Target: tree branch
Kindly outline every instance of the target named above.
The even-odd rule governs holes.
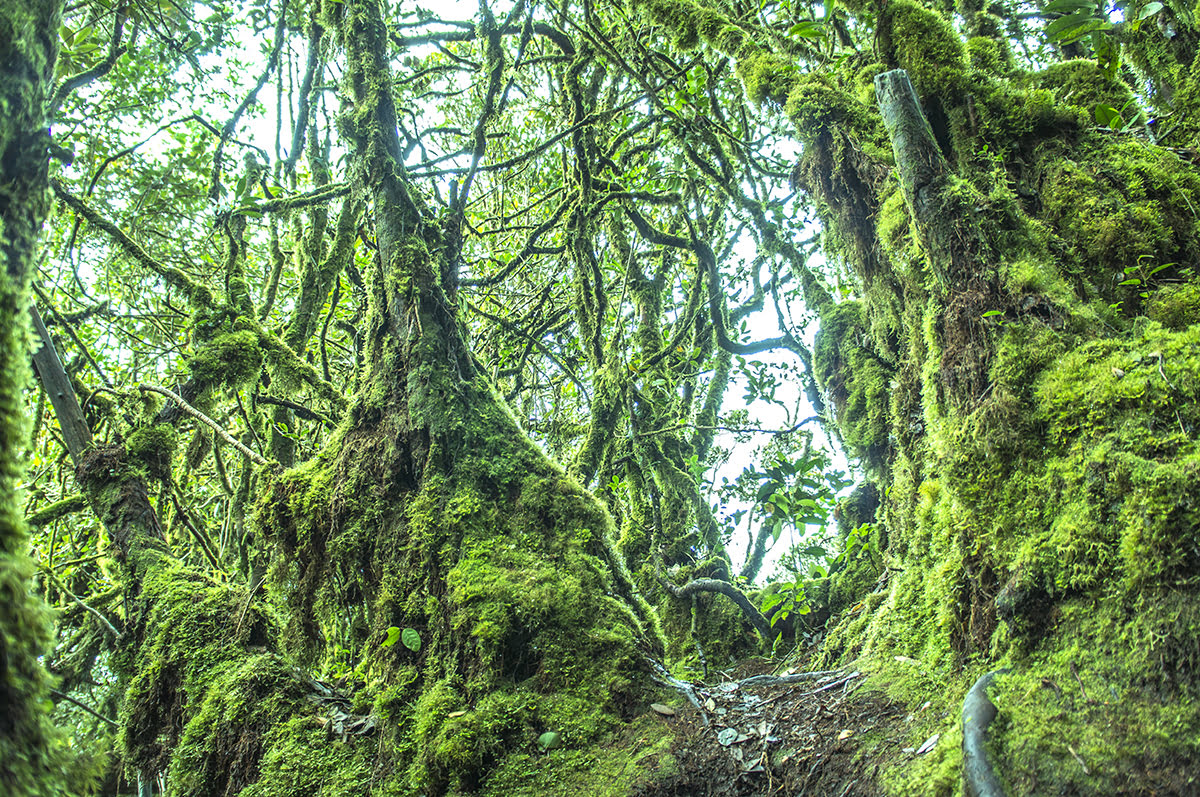
[[[138,390],[146,392],[153,392],[164,396],[176,402],[183,411],[205,425],[210,427],[224,441],[248,459],[258,465],[265,466],[279,467],[278,463],[272,463],[242,444],[210,418],[186,402],[181,396],[166,388],[144,384],[138,384]]]

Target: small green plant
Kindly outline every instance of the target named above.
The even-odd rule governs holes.
[[[387,629],[385,640],[379,644],[383,648],[388,648],[394,645],[397,641],[401,641],[407,648],[414,652],[419,652],[422,644],[420,634],[414,629],[405,627],[402,631],[398,626],[392,626]]]
[[[1153,277],[1163,271],[1177,264],[1174,263],[1166,263],[1154,265],[1150,262],[1152,258],[1148,255],[1139,256],[1137,265],[1126,267],[1123,271],[1125,279],[1119,282],[1117,286],[1124,286],[1138,291],[1139,298],[1145,299],[1149,297],[1150,282]],[[1112,305],[1115,309],[1121,302]]]

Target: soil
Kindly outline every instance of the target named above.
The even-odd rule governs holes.
[[[636,797],[727,797],[820,795],[824,797],[873,797],[884,794],[878,778],[884,767],[898,756],[918,755],[918,750],[901,749],[910,718],[906,710],[879,693],[862,688],[866,678],[852,670],[833,671],[792,683],[745,683],[747,677],[774,672],[768,662],[746,664],[712,684],[693,684],[702,712],[686,701],[683,708],[657,707],[660,713],[674,711],[662,719],[673,727],[676,736],[672,749],[678,771],[636,792]],[[793,669],[778,674],[797,678]]]

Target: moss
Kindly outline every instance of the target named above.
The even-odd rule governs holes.
[[[839,130],[850,134],[871,128],[865,108],[857,99],[835,86],[831,77],[826,74],[807,74],[801,79],[794,79],[788,91],[784,107],[786,114],[803,136],[813,138],[833,130]]]
[[[992,694],[1002,717],[994,729],[997,756],[1013,793],[1187,793],[1195,789],[1200,737],[1200,717],[1192,690],[1173,695],[1163,684],[1190,680],[1200,662],[1200,614],[1191,593],[1155,591],[1128,603],[1118,600],[1074,600],[1060,606],[1052,620],[1059,639],[1054,646],[1014,660],[1015,672],[1001,679]]]
[[[844,302],[823,313],[814,348],[814,371],[818,382],[835,411],[847,445],[870,465],[878,467],[888,448],[889,423],[887,413],[889,402],[890,369],[868,347],[865,308],[860,302]]]
[[[888,5],[890,24],[886,34],[890,40],[885,46],[886,51],[897,67],[906,70],[919,94],[941,97],[945,100],[958,96],[964,87],[967,66],[966,51],[961,38],[950,23],[941,15],[910,0],[898,0]]]
[[[199,723],[213,723],[212,714],[233,711],[237,705],[257,703],[279,686],[280,666],[259,659],[255,665],[247,662],[246,647],[266,644],[272,637],[272,628],[259,607],[248,604],[245,591],[218,585],[162,556],[143,568],[147,575],[138,604],[147,614],[142,618],[150,634],[137,651],[136,659],[123,665],[127,690],[120,717],[123,732],[117,751],[132,770],[166,771],[172,750],[185,741],[175,754],[180,760],[207,759],[216,743],[198,732],[187,737],[188,724],[201,715],[210,718]],[[237,691],[250,688],[257,682],[262,689],[253,696]],[[233,773],[209,772],[217,780]],[[271,677],[256,681],[264,673]]]
[[[522,436],[509,412],[481,378],[459,381],[448,372],[442,351],[436,350],[398,385],[396,371],[383,368],[370,375],[353,414],[358,426],[342,432],[323,456],[276,479],[261,503],[256,523],[283,552],[271,580],[288,590],[292,649],[315,663],[332,643],[357,652],[358,671],[388,720],[380,730],[390,742],[376,766],[390,773],[390,789],[405,794],[486,789],[499,772],[512,784],[529,768],[544,782],[551,775],[527,763],[540,732],[556,730],[573,757],[595,756],[588,750],[613,744],[633,706],[643,703],[642,649],[663,644],[651,611],[633,592],[629,575],[612,547],[613,525],[604,508]],[[426,439],[375,428],[398,396],[407,404],[406,421],[428,431]],[[413,439],[427,440],[426,468],[419,488],[407,478]],[[378,644],[391,625],[418,631],[420,650]],[[436,318],[421,321],[427,331]]]
[[[259,345],[258,335],[250,330],[240,330],[218,335],[207,341],[192,354],[187,363],[192,377],[204,384],[230,386],[240,386],[258,378],[263,362],[263,353]]]
[[[1053,224],[1074,252],[1080,275],[1088,279],[1108,301],[1131,299],[1130,293],[1118,289],[1117,284],[1132,277],[1140,278],[1159,265],[1185,261],[1200,239],[1194,209],[1200,201],[1200,177],[1171,153],[1130,140],[1095,135],[1085,139],[1071,157],[1048,159],[1044,167],[1042,199],[1046,220]]]
[[[1012,73],[1014,69],[1014,64],[1011,51],[1005,41],[986,36],[973,36],[967,40],[966,46],[968,62],[974,69],[995,77],[1003,77]]]
[[[240,793],[244,797],[336,797],[340,795],[370,793],[374,782],[378,794],[398,793],[378,787],[378,780],[372,772],[370,757],[372,746],[365,740],[348,743],[332,736],[316,715],[294,717],[275,726],[262,737],[263,756],[259,764],[259,778]]]
[[[164,423],[136,430],[128,438],[125,445],[128,460],[131,465],[144,471],[150,480],[162,480],[170,477],[173,456],[178,446],[178,434],[172,425]]]
[[[765,52],[754,52],[738,61],[737,72],[743,83],[747,95],[752,102],[759,103],[770,101],[781,107],[785,105],[799,74],[793,61],[783,56]]]
[[[225,664],[208,669],[208,689],[191,696],[188,718],[172,756],[168,779],[174,794],[217,797],[242,790],[259,780],[262,756],[271,749],[274,726],[296,711],[304,697],[304,690],[290,667],[275,656],[266,653],[236,658]],[[334,747],[333,741],[327,739],[313,742],[309,757],[321,756],[322,748]],[[304,717],[297,720],[312,725],[314,717]]]
[[[1146,312],[1149,317],[1168,328],[1181,331],[1200,318],[1200,281],[1193,280],[1185,283],[1166,285],[1155,292],[1147,304]]]
[[[1090,123],[1095,105],[1105,104],[1127,115],[1133,99],[1132,91],[1122,82],[1109,76],[1090,60],[1077,59],[1061,62],[1051,65],[1038,74],[1035,79],[1037,85],[1052,92],[1058,102],[1075,106],[1086,111],[1085,119]]]
[[[736,57],[745,49],[751,46],[746,40],[746,33],[731,20],[709,6],[689,0],[639,0],[635,5],[647,14],[654,23],[663,26],[673,37],[677,46],[686,49],[696,47],[699,43],[704,42],[727,54]]]

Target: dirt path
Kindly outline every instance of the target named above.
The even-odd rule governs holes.
[[[878,779],[886,756],[861,754],[863,750],[884,751],[898,755],[917,755],[918,751],[900,749],[907,726],[905,710],[877,693],[862,689],[864,676],[849,669],[806,677],[788,670],[780,675],[798,680],[791,682],[772,681],[773,675],[752,679],[767,668],[763,663],[745,668],[726,680],[694,685],[700,709],[690,705],[662,718],[676,729],[673,752],[680,771],[638,793],[638,797],[726,797],[819,795],[831,797],[874,797],[883,793]]]

